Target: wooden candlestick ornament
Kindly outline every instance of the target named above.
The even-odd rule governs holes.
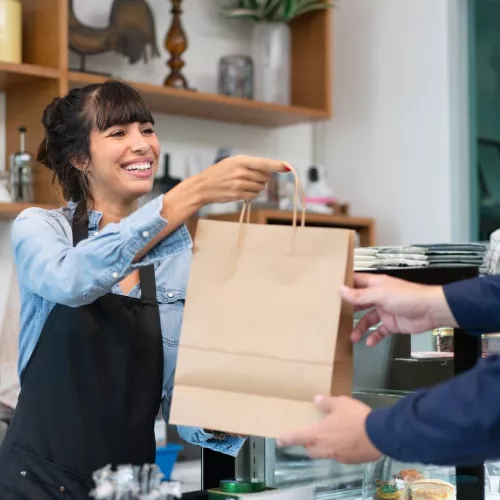
[[[171,57],[167,63],[171,70],[164,82],[164,86],[182,89],[188,89],[188,84],[186,79],[183,75],[181,71],[185,64],[181,57],[188,47],[188,41],[181,22],[181,17],[182,11],[181,6],[182,0],[170,0],[172,7],[171,12],[173,16],[170,28],[165,39],[165,48],[170,53]]]

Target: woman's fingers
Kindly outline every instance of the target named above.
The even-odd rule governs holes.
[[[260,194],[266,187],[265,183],[254,182],[250,181],[242,181],[238,185],[237,192],[239,196],[240,194],[242,199],[247,199],[246,196],[256,196]]]
[[[290,171],[289,166],[284,162],[279,160],[275,160],[266,158],[256,157],[249,157],[239,156],[237,157],[233,157],[235,160],[244,165],[248,168],[252,170],[268,172],[283,172]]]

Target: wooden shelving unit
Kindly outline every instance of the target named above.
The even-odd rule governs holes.
[[[291,76],[292,102],[289,106],[236,98],[196,91],[184,91],[146,83],[128,82],[140,91],[153,112],[178,115],[209,120],[273,128],[327,119],[331,116],[331,54],[332,48],[331,25],[331,10],[315,12],[302,16],[291,24],[292,34],[292,72]],[[12,64],[0,63],[0,91],[6,92],[6,166],[10,155],[18,149],[18,127],[23,126],[27,127],[26,148],[35,154],[43,135],[41,120],[44,108],[57,96],[64,95],[71,88],[104,81],[105,77],[93,74],[73,72],[68,71],[68,0],[21,0],[23,9],[23,64]],[[58,204],[62,202],[50,185],[51,172],[43,168],[37,183],[36,204]],[[9,218],[15,211],[12,206],[0,205],[0,218]]]

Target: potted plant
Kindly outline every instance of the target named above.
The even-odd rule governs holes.
[[[229,18],[236,19],[247,19],[255,23],[252,35],[252,48],[254,68],[254,97],[258,100],[283,104],[290,104],[291,56],[291,36],[289,23],[302,15],[312,11],[328,9],[334,7],[334,0],[234,0],[223,8],[223,14]]]

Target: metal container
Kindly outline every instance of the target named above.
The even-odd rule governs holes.
[[[11,196],[9,186],[10,183],[9,178],[9,172],[4,170],[0,170],[0,203],[6,203],[11,202]]]
[[[9,168],[10,174],[10,190],[12,201],[24,203],[35,203],[35,180],[34,169],[36,164],[31,154],[25,150],[25,143],[26,127],[19,127],[20,141],[20,150],[10,156],[10,164]]]
[[[236,97],[251,99],[253,96],[253,63],[251,57],[243,55],[232,55],[223,57],[219,60],[219,77],[218,90],[220,94]]]
[[[485,356],[492,354],[500,354],[500,333],[494,333],[490,334],[482,334],[482,355]]]
[[[432,331],[432,346],[434,352],[453,353],[454,351],[454,332],[453,328],[439,328]]]

